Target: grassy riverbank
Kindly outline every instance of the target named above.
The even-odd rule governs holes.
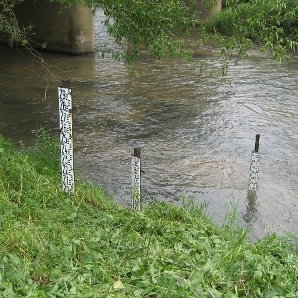
[[[34,148],[18,151],[0,136],[0,297],[181,297],[298,297],[298,259],[297,242],[293,239],[277,237],[275,234],[253,244],[246,239],[246,231],[227,225],[217,226],[205,215],[203,207],[197,207],[190,203],[181,208],[173,205],[155,204],[138,213],[122,208],[105,196],[103,190],[81,183],[76,183],[76,194],[73,196],[62,193],[59,168],[59,146],[57,140],[42,132]]]

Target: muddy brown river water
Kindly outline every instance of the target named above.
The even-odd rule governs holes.
[[[284,231],[298,233],[298,119],[297,115],[298,97],[298,60],[295,56],[290,62],[278,63],[268,55],[252,52],[248,59],[242,61],[232,60],[229,72],[231,85],[209,76],[208,71],[200,74],[200,63],[204,62],[206,69],[221,66],[216,47],[209,47],[201,51],[190,61],[173,60],[169,61],[157,61],[145,52],[134,65],[136,72],[133,76],[129,75],[127,67],[107,56],[103,59],[94,55],[75,57],[44,52],[45,59],[50,63],[57,78],[56,82],[51,81],[45,99],[46,78],[39,65],[28,55],[1,45],[0,67],[0,133],[18,143],[32,143],[37,127],[42,126],[54,132],[58,125],[58,109],[57,88],[61,79],[70,78],[73,89],[73,100],[78,109],[74,115],[75,169],[86,180],[101,186],[120,203],[128,207],[130,203],[130,158],[134,147],[142,147],[142,167],[145,173],[142,177],[142,195],[145,202],[162,201],[181,203],[182,198],[190,198],[198,202],[208,202],[208,212],[216,220],[223,220],[228,206],[232,200],[239,210],[239,219],[252,228],[252,238],[261,237],[272,231],[280,233]],[[256,134],[260,134],[260,168],[258,188],[255,194],[247,193],[250,162]],[[96,46],[105,43],[112,44],[103,27],[99,25],[104,16],[98,12],[96,19]]]

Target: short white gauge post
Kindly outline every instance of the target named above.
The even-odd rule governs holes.
[[[139,148],[134,148],[134,154],[132,155],[131,166],[131,176],[132,180],[131,191],[131,200],[132,198],[131,205],[132,209],[136,211],[140,211],[142,207],[141,204],[141,149]]]
[[[255,148],[253,152],[252,151],[251,160],[250,172],[249,181],[248,190],[256,191],[257,189],[257,185],[259,170],[259,168],[260,154],[258,153],[259,149],[259,144],[260,134],[257,134],[256,137],[255,144]]]

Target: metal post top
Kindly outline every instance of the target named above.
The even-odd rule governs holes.
[[[259,146],[260,134],[257,134],[256,137],[255,143],[255,147],[254,152],[258,152],[259,150]]]
[[[141,154],[141,148],[137,147],[139,148],[134,148],[134,152],[133,156],[136,157],[140,158]]]
[[[61,87],[64,88],[70,88],[70,80],[68,79],[64,80],[62,80],[61,83]]]

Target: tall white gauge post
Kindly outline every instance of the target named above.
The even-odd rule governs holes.
[[[70,86],[70,81],[68,80],[62,81],[62,86],[58,88],[59,112],[59,118],[60,140],[61,162],[62,184],[62,188],[64,192],[73,194],[75,190],[74,168],[73,151],[73,140],[72,117],[72,110],[73,112],[72,103],[72,89]]]

